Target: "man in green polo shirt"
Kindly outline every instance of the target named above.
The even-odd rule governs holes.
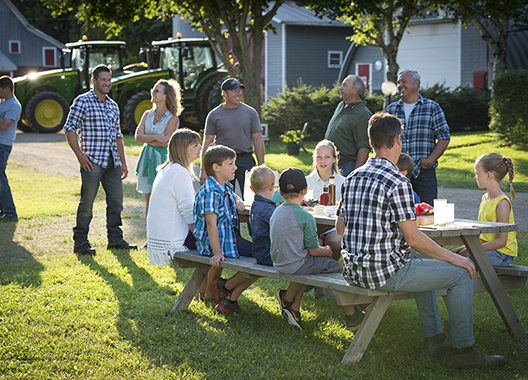
[[[356,168],[362,166],[367,160],[370,149],[367,132],[368,122],[372,114],[366,106],[367,102],[361,99],[365,93],[365,85],[362,79],[356,75],[349,75],[343,81],[339,89],[343,101],[339,103],[329,124],[325,135],[325,139],[332,141],[339,151],[339,167],[341,174],[345,177]]]

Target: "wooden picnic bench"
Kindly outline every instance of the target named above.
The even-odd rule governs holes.
[[[396,292],[386,292],[366,289],[348,284],[341,274],[337,273],[331,274],[309,275],[298,276],[279,273],[274,267],[257,264],[254,258],[241,257],[236,259],[227,257],[221,264],[222,267],[256,276],[266,277],[320,287],[333,290],[337,303],[343,305],[371,303],[366,315],[362,323],[342,360],[342,364],[350,364],[360,361],[367,347],[391,301],[413,298],[412,293]],[[200,256],[196,250],[175,254],[173,262],[176,269],[189,268],[195,268],[184,289],[178,298],[172,310],[174,311],[188,308],[195,294],[210,268],[209,263],[210,257]],[[512,265],[506,267],[497,268],[498,278],[502,289],[514,289],[524,287],[528,276],[528,267]],[[486,285],[478,275],[474,280],[474,292],[482,292],[487,291]],[[438,296],[447,294],[445,289],[441,289],[436,292]]]

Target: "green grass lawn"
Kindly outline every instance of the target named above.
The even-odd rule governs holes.
[[[528,192],[528,153],[525,147],[504,147],[493,133],[489,132],[452,133],[452,139],[448,148],[439,161],[437,172],[439,187],[445,187],[471,189],[478,189],[475,181],[473,168],[475,160],[484,153],[497,152],[512,159],[515,166],[514,190],[520,192]],[[280,140],[271,140],[270,149],[266,148],[265,162],[269,167],[280,172],[289,167],[296,167],[302,170],[307,174],[311,171],[312,155],[316,142],[305,142],[307,153],[302,153],[297,156],[289,156],[284,153],[284,145]],[[125,136],[127,154],[139,155],[141,145],[134,142],[132,136]],[[503,182],[503,188],[508,191],[509,185],[506,178]]]
[[[500,370],[489,369],[462,371],[446,368],[444,360],[433,361],[420,354],[423,338],[415,303],[411,300],[393,302],[384,317],[361,362],[350,366],[338,365],[355,334],[344,330],[343,309],[331,298],[326,302],[315,302],[309,294],[302,300],[304,331],[291,330],[282,318],[274,295],[277,288],[288,285],[278,280],[260,279],[241,297],[240,304],[244,311],[241,315],[221,315],[216,312],[213,304],[192,302],[188,310],[174,313],[170,310],[193,270],[150,266],[145,251],[113,252],[106,250],[105,213],[104,195],[100,193],[95,203],[90,239],[97,250],[96,257],[79,257],[73,254],[72,230],[79,194],[80,179],[33,173],[22,166],[8,165],[8,174],[21,218],[18,223],[0,224],[0,379],[364,379],[528,379],[528,338],[511,338],[488,294],[476,294],[474,301],[475,336],[478,347],[487,353],[499,353],[508,357],[508,365]],[[136,192],[134,184],[125,184],[123,221],[126,240],[141,244],[145,239],[144,197]],[[528,290],[524,288],[507,292],[524,327],[528,329]],[[458,149],[467,149],[467,171],[471,168],[474,157],[486,149],[473,147],[492,143],[479,136],[476,145],[467,148],[471,136],[465,134]],[[282,156],[280,143],[273,143],[268,163],[278,170],[292,165],[291,157]],[[521,256],[513,260],[515,264],[528,265],[528,231],[518,233]],[[310,157],[300,155],[295,164],[309,171]],[[442,318],[448,318],[441,299],[439,305]],[[468,178],[468,188],[476,185]]]

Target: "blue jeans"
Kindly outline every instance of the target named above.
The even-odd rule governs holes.
[[[245,184],[245,177],[246,171],[251,170],[255,165],[255,161],[252,154],[248,154],[236,158],[235,165],[237,166],[237,170],[235,172],[235,176],[234,180],[230,181],[230,182],[236,190],[236,182],[238,182],[240,189],[241,194],[243,199],[244,188]]]
[[[511,264],[513,260],[513,256],[510,256],[503,253],[497,250],[492,250],[494,251],[486,251],[487,256],[488,256],[493,267],[507,266]]]
[[[123,195],[121,175],[121,166],[114,166],[111,158],[107,168],[102,167],[93,163],[93,167],[90,172],[81,168],[81,178],[82,182],[81,193],[81,198],[78,207],[76,225],[73,229],[75,247],[79,247],[88,243],[88,238],[89,226],[93,216],[93,204],[98,191],[99,185],[101,183],[106,194],[106,201],[107,235],[109,244],[117,244],[123,241],[123,234],[120,227],[122,223],[120,215],[123,209]]]
[[[420,256],[413,256],[411,260],[402,268],[383,286],[378,289],[384,291],[393,291],[414,292],[415,299],[420,316],[425,338],[434,336],[443,332],[436,297],[435,289],[447,289],[447,304],[451,329],[450,336],[451,346],[460,348],[472,346],[474,342],[473,329],[473,282],[467,270],[450,264],[444,261],[432,259]]]
[[[435,168],[431,168],[427,169],[421,168],[419,176],[417,178],[411,177],[411,182],[413,189],[418,195],[420,199],[420,202],[425,202],[433,206],[433,200],[437,198],[438,190],[436,172]]]
[[[6,171],[7,163],[12,147],[7,145],[0,144],[0,213],[4,213],[10,216],[17,216],[17,214],[8,180],[6,175]]]
[[[339,164],[339,168],[343,177],[346,177],[354,170],[356,162],[354,161],[348,161],[341,164]]]

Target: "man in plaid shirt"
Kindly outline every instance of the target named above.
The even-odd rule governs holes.
[[[119,109],[116,103],[108,97],[111,87],[111,71],[106,65],[99,65],[93,69],[92,74],[93,90],[79,96],[73,101],[64,129],[68,143],[75,154],[81,166],[81,178],[82,182],[80,203],[78,207],[76,225],[73,229],[74,233],[74,252],[81,255],[95,255],[95,250],[90,245],[88,238],[89,227],[92,217],[93,204],[101,182],[106,193],[107,211],[107,225],[108,249],[137,249],[137,246],[128,244],[123,238],[121,216],[123,199],[122,180],[126,178],[128,174],[124,151],[123,137],[120,131],[119,116]]]
[[[342,254],[345,268],[343,275],[351,285],[391,292],[413,292],[421,319],[425,339],[423,353],[436,358],[448,353],[447,365],[458,368],[501,366],[507,361],[503,356],[490,356],[482,353],[474,347],[472,306],[473,302],[473,279],[476,269],[468,258],[455,254],[439,246],[417,228],[412,188],[409,180],[397,170],[396,165],[402,149],[402,127],[399,118],[389,114],[380,112],[370,118],[368,130],[369,140],[374,152],[374,157],[369,159],[365,165],[351,173],[342,184],[342,199],[338,208],[336,226],[338,234],[344,235]],[[435,289],[447,288],[447,302],[451,330],[449,343],[444,335],[436,301]],[[364,315],[356,306],[345,306],[347,329],[352,330],[359,328]],[[411,247],[421,254],[411,256]]]
[[[449,129],[443,111],[437,103],[431,100],[423,98],[419,93],[419,88],[421,80],[420,75],[416,71],[404,69],[398,73],[398,89],[402,98],[397,102],[390,104],[387,108],[387,112],[396,116],[403,121],[404,127],[402,134],[402,151],[410,155],[414,162],[414,168],[411,179],[414,190],[419,196],[421,201],[433,205],[433,199],[437,198],[437,181],[435,169],[438,165],[437,160],[445,151],[450,141]]]

